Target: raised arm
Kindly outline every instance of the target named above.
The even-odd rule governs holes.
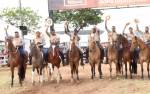
[[[70,24],[66,21],[64,25],[65,30],[65,34],[69,35],[71,38],[71,34],[68,32],[70,32],[69,27],[68,25]]]
[[[47,26],[45,31],[46,33],[49,37],[51,36],[49,32],[48,31],[49,26]]]
[[[138,23],[139,23],[138,19],[135,19],[134,21],[136,25],[136,31],[141,32],[139,33],[143,33],[139,28]]]
[[[4,28],[6,35],[6,37],[9,36],[7,31],[8,31],[9,26],[8,24],[6,28]]]
[[[105,28],[108,33],[112,31],[110,30],[109,30],[107,26],[107,22],[110,18],[110,16],[107,16],[105,20]]]
[[[123,35],[126,33],[124,33],[126,29],[126,28],[130,23],[129,22],[125,24],[123,31]]]

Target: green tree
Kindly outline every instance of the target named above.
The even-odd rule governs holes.
[[[62,21],[68,21],[76,28],[81,27],[81,28],[85,27],[89,25],[95,25],[101,22],[102,22],[101,16],[104,14],[99,10],[89,9],[79,9],[77,10],[73,10],[57,11],[53,11],[53,18],[52,18],[54,22],[58,23]]]
[[[28,30],[29,31],[34,30],[32,29],[40,27],[38,25],[41,17],[35,12],[31,9],[29,8],[21,8],[23,9],[17,8],[7,8],[3,9],[0,13],[0,17],[1,17],[8,23],[12,25],[18,26],[17,27],[21,25],[23,26],[27,26]]]

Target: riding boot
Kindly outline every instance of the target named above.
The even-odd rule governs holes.
[[[80,65],[83,66],[84,65],[83,60],[83,54],[81,50],[79,48],[80,57],[81,61]]]
[[[59,49],[59,54],[61,58],[63,66],[65,65],[64,56],[64,55]]]

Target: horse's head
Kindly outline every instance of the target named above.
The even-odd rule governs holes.
[[[36,54],[36,53],[39,49],[37,45],[36,46],[35,42],[32,42],[30,45],[30,49],[31,55]]]
[[[122,47],[128,47],[129,46],[129,42],[128,41],[123,35],[119,34],[117,37],[117,42],[116,40],[117,43],[116,44],[119,48]]]
[[[7,37],[5,43],[6,41],[5,45],[8,47],[8,51],[11,52],[15,51],[16,50],[13,43],[13,37],[11,36],[9,36]]]
[[[96,45],[96,43],[92,38],[89,42],[89,51],[91,52],[95,49]]]
[[[75,39],[73,38],[70,42],[70,51],[72,52],[74,49],[76,45],[75,43]]]
[[[138,39],[136,36],[134,37],[133,37],[131,42],[131,46],[130,50],[132,51],[137,47],[139,46]]]

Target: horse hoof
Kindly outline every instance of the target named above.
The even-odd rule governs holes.
[[[121,78],[118,77],[115,79],[119,80]]]
[[[75,80],[71,79],[71,83],[75,82],[73,81]]]
[[[62,80],[62,77],[60,77],[60,80]]]

